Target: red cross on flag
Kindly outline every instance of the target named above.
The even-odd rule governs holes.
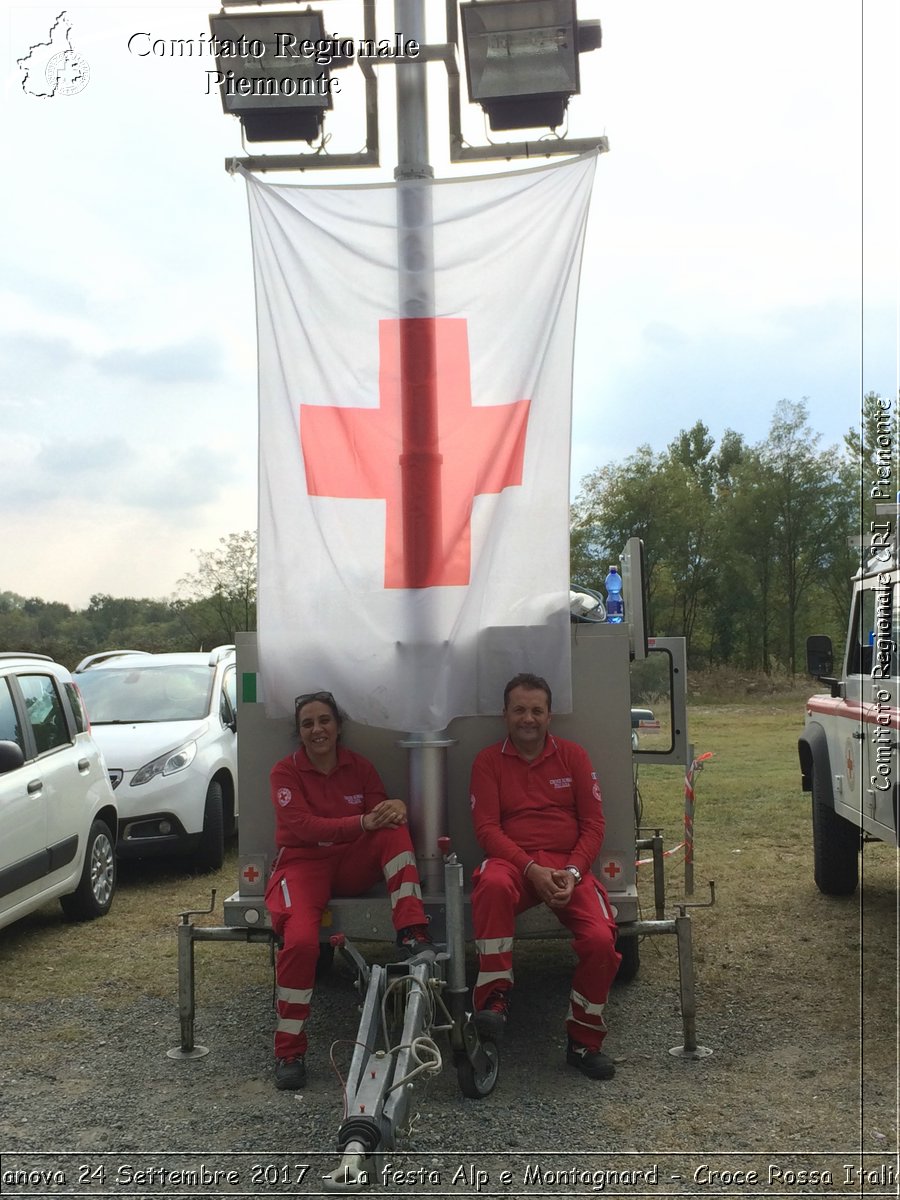
[[[287,715],[297,693],[327,687],[354,720],[400,731],[443,730],[454,717],[499,712],[505,680],[522,669],[546,676],[560,712],[569,704],[569,453],[572,359],[579,269],[596,153],[548,167],[482,178],[339,187],[269,184],[247,175],[257,296],[260,418],[259,653],[269,715]]]

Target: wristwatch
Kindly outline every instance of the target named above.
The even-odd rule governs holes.
[[[575,865],[570,865],[565,868],[573,877],[576,885],[582,881],[582,875],[579,869]]]

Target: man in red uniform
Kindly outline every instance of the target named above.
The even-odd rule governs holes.
[[[614,1063],[600,1050],[606,1031],[602,1013],[621,958],[615,947],[616,928],[606,893],[590,869],[603,841],[604,824],[599,787],[588,755],[580,745],[549,734],[552,694],[544,678],[522,673],[506,684],[503,713],[509,736],[479,753],[472,768],[471,801],[476,836],[487,857],[474,874],[472,913],[479,969],[473,996],[476,1026],[484,1037],[498,1040],[504,1030],[513,980],[512,954],[516,915],[543,901],[572,933],[577,959],[566,1023],[568,1036],[567,1061],[592,1079],[610,1079],[615,1073]]]
[[[280,847],[265,894],[275,932],[284,940],[276,962],[276,1002],[278,1019],[275,1036],[276,1087],[285,1091],[303,1087],[307,1078],[304,1060],[308,1042],[305,1026],[308,1018],[318,956],[321,915],[332,895],[357,896],[372,887],[382,875],[387,883],[397,941],[407,958],[423,961],[434,959],[434,949],[428,932],[414,852],[406,822],[406,807],[400,799],[389,799],[373,764],[338,743],[342,718],[331,692],[317,692],[296,698],[296,725],[302,747],[276,764],[269,777],[276,818],[276,844]]]

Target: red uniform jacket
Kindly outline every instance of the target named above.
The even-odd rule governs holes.
[[[567,862],[587,874],[602,845],[605,825],[599,787],[587,752],[577,743],[548,735],[543,752],[531,763],[522,758],[508,738],[481,751],[474,761],[471,780],[471,801],[475,831],[480,844],[488,856],[505,859],[523,871],[538,851],[555,851],[567,854]]]
[[[311,764],[303,747],[276,763],[270,774],[270,789],[276,816],[276,843],[282,850],[278,860],[282,864],[296,858],[313,858],[327,855],[336,843],[348,843],[363,835],[360,818],[387,797],[383,784],[373,765],[364,757],[339,745],[337,767],[325,776]]]

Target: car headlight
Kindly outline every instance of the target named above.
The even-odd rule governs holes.
[[[131,786],[143,785],[158,775],[168,776],[188,767],[196,755],[197,743],[193,740],[173,751],[158,757],[145,765],[137,771],[131,782]]]

